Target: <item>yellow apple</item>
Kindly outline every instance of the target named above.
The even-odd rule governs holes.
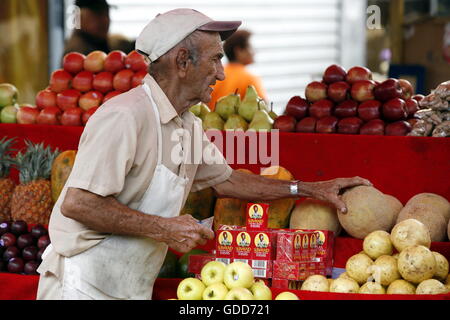
[[[179,285],[177,289],[177,296],[179,300],[201,300],[203,292],[206,288],[202,281],[198,279],[194,278],[187,278],[183,280],[182,280]]]
[[[239,262],[234,262],[226,266],[224,276],[224,282],[226,286],[230,289],[241,287],[244,288],[249,288],[253,285],[254,281],[254,276],[253,271],[249,264],[243,262],[237,261]]]
[[[228,288],[222,283],[215,283],[205,288],[203,295],[203,300],[224,300],[228,292]]]
[[[246,288],[241,287],[237,287],[230,290],[225,297],[225,300],[254,300],[254,298],[250,290]]]
[[[203,282],[206,286],[209,286],[216,283],[222,283],[223,281],[226,264],[220,261],[210,261],[202,268],[201,273],[201,278]]]
[[[257,300],[272,300],[272,292],[268,286],[261,280],[259,280],[252,285],[251,289],[250,289],[256,301]]]
[[[274,299],[276,300],[299,300],[298,296],[292,292],[286,291],[277,295],[278,296]]]

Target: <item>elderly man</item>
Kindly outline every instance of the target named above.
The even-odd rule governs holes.
[[[175,161],[172,154],[188,154],[189,149],[199,144],[203,147],[215,147],[204,139],[200,120],[187,111],[189,107],[201,101],[208,102],[215,81],[225,79],[221,60],[223,53],[221,42],[237,29],[241,22],[218,22],[192,9],[178,9],[159,15],[148,24],[137,39],[136,49],[151,60],[150,73],[144,80],[142,85],[110,100],[100,108],[87,125],[80,140],[79,149],[72,172],[52,213],[49,228],[52,243],[43,255],[43,261],[38,271],[41,275],[37,299],[151,299],[153,285],[169,247],[180,252],[186,252],[214,237],[214,233],[189,215],[178,216],[189,192],[213,186],[219,196],[258,200],[268,200],[305,195],[333,202],[339,209],[346,210],[338,195],[341,188],[370,183],[362,178],[340,179],[322,182],[278,181],[234,171],[225,163],[220,164],[192,163],[185,156],[182,161]],[[193,139],[184,139],[184,150],[175,149],[180,145],[172,135],[182,129]]]

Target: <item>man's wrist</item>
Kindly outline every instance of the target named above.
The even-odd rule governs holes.
[[[311,196],[312,194],[312,190],[311,183],[298,180],[296,181],[298,192],[297,196],[301,197],[304,196]]]

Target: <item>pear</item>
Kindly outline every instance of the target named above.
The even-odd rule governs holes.
[[[273,110],[273,103],[272,101],[270,111],[268,113],[272,120],[276,120],[278,117],[278,116]]]
[[[223,130],[224,128],[224,122],[223,120],[217,112],[210,112],[205,115],[203,122],[203,129],[206,130],[212,129]]]
[[[239,107],[240,103],[240,95],[236,93],[235,93],[222,97],[216,101],[215,112],[216,112],[221,116],[224,121],[228,120],[229,116],[236,113]]]
[[[195,116],[199,117],[200,115],[201,107],[201,103],[194,105],[189,108],[189,111],[192,112]]]
[[[247,121],[252,121],[256,111],[259,109],[259,99],[260,99],[257,94],[256,90],[254,86],[251,85],[247,87],[247,88],[245,96],[240,105],[238,111],[239,115],[240,115]]]
[[[237,114],[233,114],[231,115],[230,115],[224,126],[224,129],[227,130],[241,130],[246,131],[248,127],[248,123],[239,115]]]
[[[211,111],[208,106],[204,103],[201,103],[200,106],[200,111],[199,118],[203,119],[201,120],[204,121],[206,116],[206,115],[210,113]]]
[[[257,110],[254,115],[253,119],[250,124],[248,130],[261,131],[270,131],[272,128],[273,124],[273,120],[265,110]]]

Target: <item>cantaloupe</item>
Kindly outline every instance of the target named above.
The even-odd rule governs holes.
[[[317,199],[307,198],[307,199],[296,205],[291,214],[290,221],[290,229],[305,229],[328,230],[333,231],[336,237],[340,233],[341,227],[337,215],[337,209],[329,203]]]
[[[346,204],[348,211],[347,213],[338,212],[338,218],[341,225],[350,235],[361,240],[370,233],[377,230],[381,230],[389,232],[395,223],[395,218],[398,214],[399,204],[393,204],[392,200],[380,191],[373,187],[365,186],[358,186],[346,191],[342,196],[342,201]]]
[[[404,208],[400,212],[397,219],[397,223],[398,223],[407,219],[415,219],[421,222],[428,228],[432,242],[441,241],[447,240],[446,231],[447,224],[443,215],[428,205],[421,203],[413,203],[411,204],[406,204]]]
[[[268,228],[287,228],[289,225],[290,216],[295,204],[296,199],[292,198],[288,198],[286,199],[282,199],[264,202],[269,204]],[[262,170],[260,175],[271,179],[288,180],[293,180],[294,176],[286,169],[280,166],[272,166]]]
[[[429,207],[433,210],[442,214],[448,223],[450,219],[450,202],[445,198],[437,194],[431,193],[421,193],[414,196],[408,201],[406,205],[411,205],[417,203],[422,204]]]
[[[246,210],[248,201],[232,198],[217,198],[214,209],[214,218],[213,227],[215,231],[222,225],[228,225],[245,226],[246,222]],[[250,170],[244,169],[237,169],[237,171],[243,172],[249,174],[253,174]]]
[[[185,204],[180,213],[180,215],[187,214],[191,215],[198,220],[202,220],[212,216],[214,213],[214,207],[216,199],[212,188],[208,188],[195,192],[190,192],[185,203]]]

